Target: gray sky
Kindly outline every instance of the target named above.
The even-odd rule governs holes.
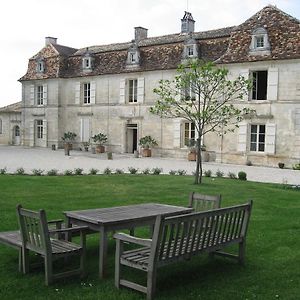
[[[16,102],[21,100],[21,85],[17,80],[26,73],[28,59],[44,47],[44,37],[49,36],[58,38],[58,44],[76,48],[120,42],[126,42],[132,40],[135,26],[141,26],[148,29],[148,36],[156,36],[180,32],[180,21],[186,9],[191,12],[195,21],[195,31],[201,31],[220,28],[228,26],[238,25],[243,22],[265,6],[269,4],[275,5],[280,9],[300,20],[300,0],[164,0],[91,0],[87,1],[79,0],[10,0],[1,2],[0,22],[1,34],[1,43],[0,52],[2,60],[2,70],[0,74],[1,78],[0,107]]]

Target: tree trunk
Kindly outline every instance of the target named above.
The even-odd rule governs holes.
[[[197,139],[197,158],[196,165],[195,180],[195,184],[200,184],[202,181],[202,161],[201,144],[201,137]]]

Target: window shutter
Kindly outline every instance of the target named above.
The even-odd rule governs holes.
[[[35,120],[31,120],[33,121],[30,121],[29,126],[29,145],[30,147],[34,147],[35,135]]]
[[[144,78],[138,78],[138,83],[137,98],[137,102],[139,103],[143,103],[144,101]]]
[[[240,71],[240,76],[241,76],[245,78],[245,80],[249,80],[249,70],[247,69],[243,69],[241,70]],[[243,96],[242,100],[244,101],[248,101],[249,99],[249,92]]]
[[[90,98],[90,102],[91,104],[95,104],[96,100],[96,82],[94,81],[93,80],[90,84],[90,90],[91,88],[90,93],[91,93],[90,96],[91,94]]]
[[[268,71],[268,85],[267,96],[267,100],[274,101],[278,100],[277,99],[278,93],[278,68],[269,68]]]
[[[265,147],[265,153],[271,154],[275,154],[275,146],[276,128],[276,124],[267,124],[266,126],[266,130]]]
[[[34,85],[30,85],[30,105],[32,105],[32,107],[35,103],[35,100],[34,102],[35,98],[35,89]]]
[[[174,148],[180,148],[181,144],[181,123],[180,119],[174,119],[173,122],[173,127],[174,137],[173,144]]]
[[[238,140],[237,151],[242,152],[246,152],[247,146],[247,123],[243,122],[239,124]]]
[[[48,134],[47,129],[47,120],[44,119],[43,122],[43,140],[42,138],[45,147],[47,147],[47,138]]]
[[[80,82],[76,82],[75,85],[75,104],[78,104],[79,106],[80,102],[80,86],[81,86]]]
[[[47,106],[47,102],[48,98],[47,100],[48,97],[47,84],[43,84],[43,105],[46,106]]]
[[[90,138],[90,120],[88,119],[80,119],[80,141],[83,142],[88,142]]]
[[[121,103],[125,103],[125,83],[126,83],[125,79],[121,79],[120,82],[120,97],[119,102]]]

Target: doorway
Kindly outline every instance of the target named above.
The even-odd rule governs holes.
[[[137,138],[138,135],[137,134],[138,129],[137,124],[127,124],[126,134],[127,136],[127,153],[135,153],[133,152],[137,150],[138,143]]]
[[[16,145],[20,145],[20,128],[17,124],[13,129],[13,144]]]

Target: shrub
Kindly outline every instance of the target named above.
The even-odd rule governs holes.
[[[67,176],[72,176],[73,175],[73,171],[72,170],[68,170],[68,169],[64,171],[64,175]]]
[[[238,172],[238,178],[241,180],[247,180],[247,176],[246,172],[242,171]]]
[[[300,170],[300,163],[293,165],[293,170]]]
[[[186,175],[187,171],[186,173],[186,170],[182,170],[180,168],[177,172],[177,174],[181,176]]]
[[[142,172],[142,174],[147,175],[151,174],[150,173],[150,169],[148,168],[144,169]]]
[[[37,176],[41,176],[43,174],[44,170],[40,169],[33,169],[32,171],[33,175]]]
[[[106,167],[103,172],[103,174],[108,175],[112,174],[112,170],[108,167]]]
[[[1,168],[0,171],[0,175],[5,175],[7,172],[7,168],[5,167],[3,168]]]
[[[47,174],[49,176],[57,176],[58,174],[58,170],[56,169],[52,169],[48,171]]]
[[[155,175],[159,175],[162,171],[162,169],[157,167],[152,169],[152,174]]]
[[[96,175],[98,173],[98,169],[92,168],[89,170],[89,175]]]
[[[74,174],[77,175],[83,175],[83,169],[81,168],[75,168],[74,170]]]
[[[222,172],[222,171],[218,169],[216,172],[216,176],[219,177],[223,177],[224,176],[224,172]]]
[[[177,173],[178,172],[174,170],[170,170],[169,173],[169,175],[176,175]]]
[[[115,174],[124,174],[124,171],[121,169],[116,169],[115,172]]]
[[[228,175],[229,178],[232,179],[237,179],[237,177],[235,173],[231,172],[229,172]]]
[[[25,171],[23,167],[21,167],[17,169],[15,174],[20,175],[24,175],[25,173]]]
[[[212,173],[212,171],[210,170],[205,170],[204,172],[204,176],[207,177],[211,177]]]
[[[129,167],[128,169],[131,175],[132,174],[137,174],[138,170],[138,169],[133,167]]]

